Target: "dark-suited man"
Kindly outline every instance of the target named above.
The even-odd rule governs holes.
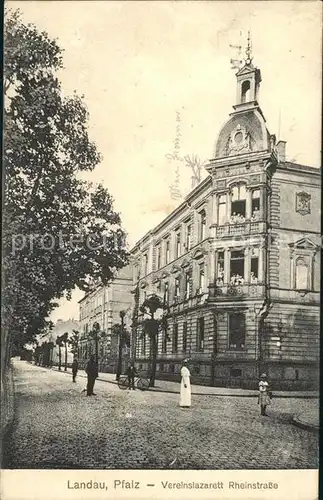
[[[128,366],[127,371],[129,387],[130,391],[131,389],[135,390],[134,379],[137,372],[133,363],[130,363]]]
[[[87,379],[87,396],[97,395],[93,393],[93,390],[96,378],[98,377],[98,368],[97,364],[93,355],[91,355],[86,367]]]
[[[78,361],[76,358],[73,360],[72,367],[72,372],[73,382],[76,382],[76,377],[78,370]]]

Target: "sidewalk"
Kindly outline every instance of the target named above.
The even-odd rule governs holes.
[[[314,432],[319,432],[320,428],[319,409],[318,404],[316,409],[310,409],[302,414],[294,415],[292,421],[293,424],[303,429],[305,429]]]
[[[193,395],[204,395],[242,397],[258,397],[258,390],[252,390],[237,388],[214,387],[197,385],[192,384],[191,387]],[[309,398],[314,399],[319,397],[318,391],[274,391],[274,398]],[[155,380],[155,387],[149,389],[150,391],[159,392],[174,393],[178,394],[180,391],[180,383],[171,381]],[[109,373],[100,373],[99,374],[98,380],[110,383],[117,384],[116,375]],[[78,370],[78,377],[86,377],[84,370]],[[69,367],[67,372],[62,369],[62,373],[71,373],[71,369]],[[56,366],[51,369],[58,370]]]

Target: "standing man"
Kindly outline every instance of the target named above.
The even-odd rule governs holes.
[[[77,358],[74,358],[72,365],[72,371],[73,381],[75,384],[76,380],[76,376],[78,371],[78,362]]]
[[[87,379],[87,396],[97,395],[93,392],[93,390],[96,378],[98,377],[98,369],[97,364],[95,360],[94,355],[91,355],[86,367]]]
[[[130,362],[127,369],[128,381],[130,391],[131,389],[135,390],[134,380],[136,373],[137,375],[136,369],[133,362]]]

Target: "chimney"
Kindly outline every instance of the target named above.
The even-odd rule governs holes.
[[[276,144],[276,148],[278,155],[278,159],[280,163],[285,162],[286,160],[286,141],[281,140]]]

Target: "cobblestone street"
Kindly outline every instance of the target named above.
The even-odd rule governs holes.
[[[121,391],[117,385],[97,380],[95,387],[96,397],[87,398],[82,391],[87,381],[79,376],[76,384],[72,384],[71,375],[31,365],[22,361],[15,361],[14,368],[16,399],[15,419],[11,436],[7,436],[5,468],[84,468],[105,468],[240,469],[256,468],[261,469],[318,468],[318,436],[294,426],[290,423],[292,414],[306,410],[307,399],[274,399],[267,418],[260,416],[256,398],[193,395],[191,409],[180,409],[178,395],[158,392]]]

